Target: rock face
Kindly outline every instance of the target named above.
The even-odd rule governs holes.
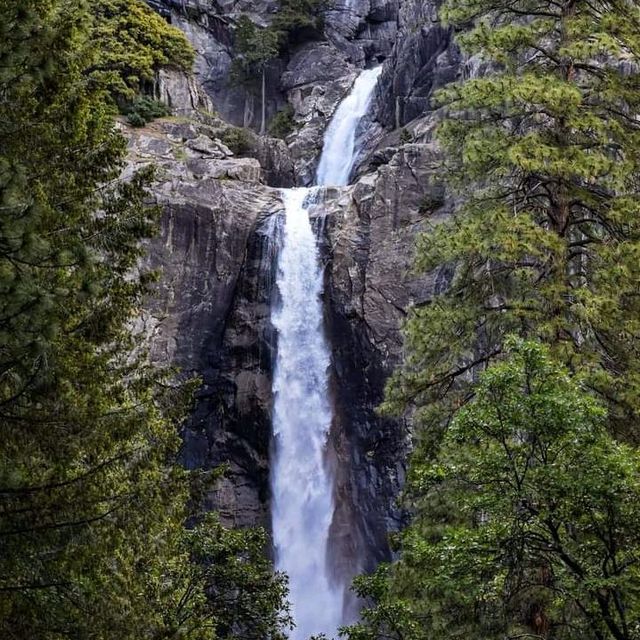
[[[381,81],[382,90],[379,95],[377,118],[387,128],[401,127],[416,118],[423,117],[432,110],[432,97],[434,91],[455,79],[460,71],[461,57],[457,48],[453,43],[451,31],[440,24],[437,17],[437,12],[440,2],[424,2],[420,0],[405,0],[401,5],[398,16],[399,32],[392,54],[385,67]]]
[[[174,114],[187,115],[200,111],[210,112],[214,109],[211,100],[203,90],[193,76],[176,70],[160,70],[157,79],[156,94],[158,99],[167,104]]]
[[[327,328],[333,352],[333,396],[336,413],[333,436],[339,458],[336,475],[337,511],[333,525],[337,571],[350,578],[353,570],[370,571],[378,562],[389,558],[388,532],[401,526],[403,515],[394,502],[404,481],[404,465],[409,448],[409,430],[406,421],[381,417],[374,411],[383,399],[384,384],[402,356],[402,339],[400,326],[411,303],[428,301],[439,288],[447,274],[437,273],[418,278],[410,274],[415,236],[447,213],[442,185],[437,177],[438,152],[431,144],[411,144],[394,150],[389,162],[348,188],[326,190],[325,201],[317,208],[327,221],[325,237]]]
[[[385,382],[402,356],[401,324],[412,302],[426,303],[451,277],[445,270],[418,279],[410,272],[415,236],[446,215],[449,209],[438,176],[438,151],[431,138],[435,119],[432,92],[465,70],[450,33],[437,22],[437,4],[431,0],[335,0],[326,16],[326,40],[304,43],[270,68],[268,99],[270,115],[289,103],[297,129],[285,141],[250,136],[241,158],[225,141],[228,122],[255,127],[258,108],[248,92],[229,85],[234,22],[243,11],[259,24],[268,24],[279,5],[275,0],[247,1],[153,0],[152,4],[185,32],[198,51],[196,78],[160,77],[160,91],[186,118],[160,121],[143,129],[130,131],[132,168],[154,161],[161,168],[154,194],[165,209],[161,236],[150,248],[150,264],[163,268],[163,276],[143,318],[155,358],[203,377],[196,410],[185,430],[184,462],[190,468],[228,465],[227,475],[206,502],[235,524],[269,524],[269,451],[271,436],[271,385],[275,338],[270,322],[282,209],[279,187],[312,183],[326,125],[363,65],[384,64],[369,119],[363,123],[362,156],[354,185],[338,189],[328,188],[313,214],[322,231],[326,279],[324,300],[327,332],[333,355],[331,375],[335,418],[332,430],[338,508],[332,526],[335,572],[347,578],[389,557],[388,532],[400,526],[403,515],[394,502],[403,483],[410,425],[405,420],[380,417],[374,410],[382,399]],[[212,106],[223,119],[197,115]]]
[[[268,523],[267,511],[270,386],[272,336],[268,320],[275,235],[269,227],[282,207],[278,191],[263,184],[263,169],[255,158],[237,158],[215,137],[216,127],[188,121],[158,121],[143,129],[129,130],[131,169],[152,162],[158,166],[159,176],[152,192],[164,210],[161,235],[149,249],[149,266],[162,269],[162,278],[144,316],[144,330],[150,338],[152,359],[178,365],[186,375],[199,375],[202,379],[196,410],[185,432],[183,460],[188,468],[211,468],[228,463],[228,474],[209,500],[227,520],[242,524]]]
[[[390,55],[396,41],[400,0],[337,0],[331,2],[325,16],[326,40],[304,44],[270,63],[267,68],[266,112],[269,119],[288,103],[294,105],[298,126],[308,123],[310,109],[314,109],[320,95],[326,96],[317,109],[317,128],[322,130],[341,96],[335,93],[334,81],[343,79],[338,88],[348,88],[355,69],[379,62]],[[147,0],[148,4],[175,25],[184,31],[196,50],[195,75],[220,115],[235,125],[258,128],[260,118],[260,98],[257,87],[239,86],[232,78],[232,63],[234,56],[234,34],[236,21],[243,13],[259,26],[267,26],[280,5],[276,0],[263,0],[256,2],[245,0]],[[308,181],[307,158],[303,164],[303,181]],[[315,88],[316,92],[311,103],[307,99]],[[310,149],[319,142],[314,139]]]

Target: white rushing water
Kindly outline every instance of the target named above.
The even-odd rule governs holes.
[[[343,590],[331,585],[326,566],[328,533],[333,513],[332,482],[325,470],[324,451],[332,416],[327,397],[327,371],[330,361],[329,351],[324,337],[321,299],[323,274],[319,264],[315,237],[303,202],[308,193],[308,189],[290,189],[283,194],[286,211],[284,241],[280,256],[277,284],[281,299],[281,306],[273,315],[273,321],[278,333],[278,352],[274,380],[274,432],[276,440],[276,453],[273,469],[273,532],[276,551],[276,568],[289,575],[290,596],[296,628],[289,636],[294,640],[304,640],[312,634],[326,633],[330,638],[341,622]]]
[[[296,626],[289,636],[291,640],[306,640],[309,636],[324,633],[330,639],[342,623],[345,586],[332,581],[327,564],[329,532],[334,510],[333,482],[326,466],[325,451],[332,418],[332,412],[328,396],[328,374],[330,355],[323,328],[323,273],[315,235],[308,215],[308,202],[316,196],[313,189],[298,188],[282,190],[285,212],[284,238],[278,260],[277,286],[280,298],[279,304],[272,311],[272,321],[278,335],[277,352],[273,383],[274,399],[273,420],[274,440],[274,459],[271,466],[272,502],[272,521],[277,570],[286,572],[289,577],[290,601]],[[369,103],[379,71],[369,70],[361,73],[348,97],[340,105],[328,130],[320,163],[319,180],[321,184],[346,184],[356,158],[356,128]]]
[[[356,143],[356,134],[358,125],[363,116],[367,113],[377,81],[382,70],[382,66],[362,71],[356,80],[350,93],[339,106],[325,134],[322,154],[317,171],[317,185],[338,186],[347,184],[357,156]]]

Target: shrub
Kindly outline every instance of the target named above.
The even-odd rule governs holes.
[[[407,144],[412,142],[413,141],[413,137],[410,131],[407,129],[403,127],[400,132],[400,143],[403,144]]]
[[[236,155],[243,155],[248,153],[252,148],[251,140],[248,132],[246,129],[239,127],[232,127],[225,130],[221,135],[221,139],[226,146]]]
[[[269,133],[274,137],[284,139],[295,129],[295,123],[293,119],[294,113],[293,107],[291,105],[287,104],[284,108],[277,113],[272,120],[269,126]]]
[[[123,113],[127,115],[127,119],[130,124],[135,127],[140,127],[157,118],[169,115],[169,109],[165,104],[148,96],[139,96],[134,102],[128,105],[123,109]]]
[[[196,54],[185,36],[179,29],[170,25],[159,15],[153,11],[141,0],[98,0],[91,5],[94,18],[91,35],[97,55],[93,64],[88,71],[91,79],[105,89],[119,105],[135,100],[135,95],[149,90],[155,81],[156,72],[163,67],[171,67],[187,71],[191,69]]]

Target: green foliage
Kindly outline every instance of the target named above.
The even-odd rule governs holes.
[[[295,123],[293,118],[294,114],[294,111],[292,106],[288,104],[273,117],[269,126],[269,134],[275,137],[285,139],[295,128]]]
[[[261,99],[261,117],[260,134],[264,135],[266,127],[266,99],[267,69],[269,62],[278,55],[278,35],[272,28],[258,28],[244,13],[238,20],[236,35],[236,48],[239,54],[233,61],[231,71],[232,82],[243,85],[254,92],[260,91]]]
[[[267,108],[266,101],[267,70],[270,63],[280,55],[286,52],[289,46],[299,41],[305,41],[312,37],[322,36],[323,27],[323,12],[326,5],[325,0],[281,0],[279,10],[268,27],[258,27],[246,14],[242,14],[237,21],[235,36],[235,47],[237,55],[232,64],[230,80],[237,85],[243,85],[254,93],[259,93],[261,97],[261,114],[260,135],[264,135],[266,131]],[[273,135],[284,135],[289,124],[285,113],[276,115],[276,127],[279,132]]]
[[[326,0],[281,0],[279,10],[275,15],[270,26],[265,28],[257,26],[245,13],[238,18],[235,33],[235,48],[238,55],[233,62],[232,75],[236,83],[249,84],[264,72],[266,65],[285,51],[290,44],[297,41],[321,36],[324,24],[323,13],[327,5]]]
[[[245,129],[240,127],[230,127],[222,133],[221,138],[222,142],[236,155],[240,156],[245,155],[251,151],[253,146],[249,132]]]
[[[192,476],[177,465],[178,427],[189,407],[195,383],[177,384],[173,372],[151,367],[131,330],[155,274],[138,270],[145,240],[157,231],[159,209],[148,206],[152,169],[143,170],[126,182],[120,180],[127,144],[113,126],[112,105],[102,88],[85,80],[95,52],[87,3],[76,0],[0,1],[0,210],[0,636],[10,640],[76,638],[135,640],[142,638],[186,638],[194,640],[247,637],[258,628],[262,637],[279,638],[281,604],[285,586],[280,576],[272,577],[262,556],[260,534],[226,531],[210,518],[192,532],[186,530],[187,506],[210,479]],[[207,594],[226,593],[224,603]],[[226,605],[239,612],[233,621]]]
[[[187,72],[191,69],[194,59],[194,52],[185,35],[178,29],[168,24],[164,19],[154,12],[141,0],[98,0],[92,3],[93,25],[91,36],[94,48],[94,60],[88,71],[91,79],[108,92],[121,105],[129,103],[140,93],[150,93],[155,81],[156,72],[162,67],[173,67]]]
[[[266,67],[270,61],[277,57],[279,50],[278,46],[279,34],[270,28],[262,28],[255,25],[248,16],[243,14],[239,18],[235,34],[235,47],[238,55],[233,61],[231,73],[232,80],[238,84],[255,85],[257,80],[265,71]]]
[[[441,197],[437,197],[433,195],[426,195],[421,201],[419,205],[419,212],[424,215],[432,213],[444,205],[444,199]]]
[[[212,623],[215,638],[242,638],[248,640],[284,640],[286,629],[291,628],[292,620],[285,602],[288,593],[286,576],[273,572],[273,568],[265,553],[270,541],[262,529],[229,529],[222,526],[214,514],[208,514],[200,525],[185,534],[185,548],[193,562],[182,565],[189,568],[190,573],[188,583],[201,584],[200,606],[203,608],[199,618],[206,620],[213,614]]]
[[[417,265],[420,272],[455,265],[452,287],[427,306],[414,309],[406,326],[408,359],[388,389],[387,409],[402,410],[408,401],[424,408],[419,413],[435,444],[445,416],[468,396],[472,373],[500,354],[504,336],[513,331],[551,343],[558,357],[590,371],[590,384],[611,402],[612,425],[632,437],[640,405],[640,300],[636,294],[640,273],[640,155],[640,125],[629,114],[640,112],[640,76],[635,69],[640,48],[640,8],[633,2],[565,3],[518,1],[453,0],[443,5],[443,16],[456,26],[474,25],[459,38],[465,48],[494,64],[494,74],[446,87],[438,96],[446,117],[438,130],[446,161],[443,169],[460,203],[452,220],[425,233],[419,240]]]
[[[638,638],[640,633],[640,534],[636,526],[640,515],[640,455],[636,448],[616,442],[607,431],[605,409],[586,393],[580,381],[554,362],[547,349],[536,343],[507,340],[507,359],[483,373],[473,401],[458,412],[445,435],[437,459],[413,466],[410,482],[418,516],[402,537],[402,558],[393,568],[383,567],[372,577],[359,579],[359,594],[374,598],[377,604],[365,612],[362,623],[349,632],[351,640],[390,637],[417,640],[434,638],[497,639],[521,637],[572,639]]]
[[[447,0],[441,14],[459,32],[459,43],[493,70],[490,74],[445,87],[437,96],[444,117],[438,133],[443,149],[443,172],[451,186],[455,215],[419,237],[416,268],[423,273],[454,273],[450,288],[412,310],[406,326],[406,360],[388,386],[385,408],[394,412],[416,407],[417,434],[406,498],[415,518],[402,537],[400,562],[356,584],[361,594],[375,599],[363,622],[348,633],[352,638],[479,639],[504,638],[634,640],[640,636],[639,538],[632,522],[638,521],[640,381],[640,199],[640,125],[634,115],[640,112],[640,7],[632,1],[578,3],[523,0]],[[534,342],[513,343],[511,334]]]
[[[403,127],[400,131],[400,135],[399,138],[400,144],[408,144],[412,142],[413,141],[413,137],[409,130]]]
[[[165,104],[147,96],[139,96],[129,105],[123,109],[128,121],[132,126],[139,127],[143,126],[155,119],[169,115],[169,110]]]
[[[246,67],[258,67],[260,70],[264,64],[278,55],[277,39],[278,37],[276,32],[269,28],[261,28],[255,25],[247,15],[243,14],[239,18],[235,35],[236,50],[240,54],[242,63]]]

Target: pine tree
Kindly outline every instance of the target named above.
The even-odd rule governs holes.
[[[408,401],[423,407],[422,416],[430,428],[426,435],[436,441],[450,411],[468,398],[475,372],[500,355],[504,336],[513,331],[553,344],[556,355],[572,366],[589,368],[591,385],[611,403],[612,424],[637,438],[640,352],[637,284],[640,280],[639,149],[640,76],[637,71],[640,52],[640,7],[632,1],[580,2],[453,0],[444,4],[442,18],[456,26],[472,25],[458,36],[463,47],[491,66],[490,74],[446,87],[439,97],[445,118],[439,130],[445,161],[443,171],[455,190],[458,205],[452,219],[421,236],[418,248],[418,269],[425,271],[443,267],[456,270],[449,289],[429,304],[415,309],[407,325],[407,360],[388,388],[388,407],[402,410]]]
[[[127,145],[113,125],[111,99],[88,72],[102,53],[92,36],[88,3],[75,0],[0,1],[0,306],[0,637],[10,639],[96,638],[103,639],[251,637],[246,630],[261,629],[264,637],[278,637],[287,612],[281,607],[285,586],[282,577],[273,575],[261,556],[263,540],[252,533],[228,532],[209,519],[192,531],[186,530],[187,506],[198,483],[176,464],[179,425],[189,405],[193,385],[176,384],[172,373],[150,366],[130,329],[155,274],[137,271],[143,240],[155,233],[159,210],[148,205],[151,171],[143,171],[127,182],[120,181]],[[240,615],[230,622],[227,607],[237,607]],[[208,594],[226,593],[223,605]],[[246,604],[246,593],[253,593],[252,608]]]
[[[327,0],[281,0],[277,13],[268,27],[258,27],[247,14],[242,14],[238,20],[235,32],[235,49],[238,54],[233,63],[232,76],[234,82],[252,88],[258,78],[260,83],[261,109],[260,136],[266,134],[266,75],[269,64],[281,55],[285,55],[292,44],[307,41],[311,38],[321,37],[324,29],[324,12],[327,7]]]
[[[357,583],[358,592],[377,601],[349,635],[355,640],[374,638],[581,638],[630,640],[638,637],[638,538],[634,528],[638,487],[639,336],[640,228],[639,204],[640,8],[633,2],[450,0],[443,5],[442,17],[460,31],[458,38],[464,48],[483,62],[488,74],[446,87],[438,96],[443,120],[438,132],[443,149],[443,173],[453,187],[455,211],[451,219],[421,236],[418,247],[418,269],[453,273],[449,288],[430,303],[414,309],[408,322],[405,364],[389,384],[386,407],[394,411],[417,405],[418,442],[411,463],[406,498],[414,513],[413,523],[401,537],[400,561]],[[513,350],[507,342],[511,333],[547,344],[527,343]]]

